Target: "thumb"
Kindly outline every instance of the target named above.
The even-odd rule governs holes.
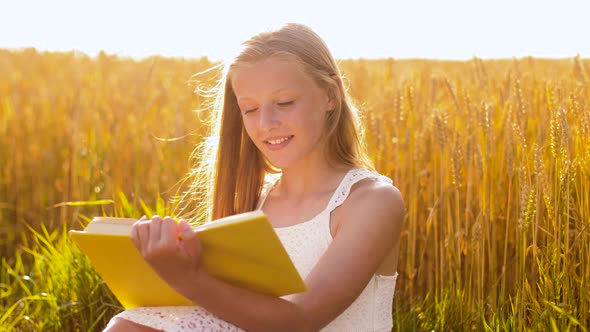
[[[192,228],[190,224],[186,220],[182,219],[179,223],[179,234],[181,238],[181,245],[187,254],[194,257],[200,255],[201,250],[201,246],[200,242],[196,233]]]

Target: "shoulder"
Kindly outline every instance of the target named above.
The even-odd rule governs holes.
[[[348,198],[350,205],[355,205],[359,204],[363,205],[367,204],[372,207],[379,208],[384,205],[394,205],[402,208],[404,204],[401,192],[391,183],[373,178],[366,178],[356,183],[352,186],[349,198]]]
[[[395,187],[390,179],[377,173],[373,173],[374,176],[365,178],[355,183],[351,188],[349,196],[345,202],[344,206],[350,207],[355,209],[372,210],[378,211],[383,209],[388,210],[403,211],[404,207],[403,197],[399,189]]]
[[[340,208],[337,215],[338,228],[345,227],[362,227],[373,226],[380,229],[389,229],[393,231],[399,231],[402,223],[405,209],[402,194],[390,181],[386,181],[381,178],[366,178],[359,181],[352,186],[349,195]]]

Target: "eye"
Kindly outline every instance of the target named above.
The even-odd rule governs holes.
[[[280,107],[288,106],[294,104],[295,100],[290,100],[292,101],[282,102],[277,103],[277,105],[282,106]]]
[[[243,114],[248,114],[257,110],[257,108],[252,108],[254,109],[247,109],[243,111]]]

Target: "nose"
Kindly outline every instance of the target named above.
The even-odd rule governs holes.
[[[278,115],[274,108],[274,105],[270,104],[269,105],[265,105],[260,108],[260,128],[264,130],[268,130],[276,128],[280,122]]]

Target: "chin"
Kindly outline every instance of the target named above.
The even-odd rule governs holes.
[[[274,167],[281,169],[289,168],[291,166],[295,163],[293,160],[288,160],[276,158],[266,158],[270,164]]]
[[[292,164],[291,163],[277,162],[270,161],[270,164],[274,167],[280,169],[281,169],[290,168],[288,167]]]

